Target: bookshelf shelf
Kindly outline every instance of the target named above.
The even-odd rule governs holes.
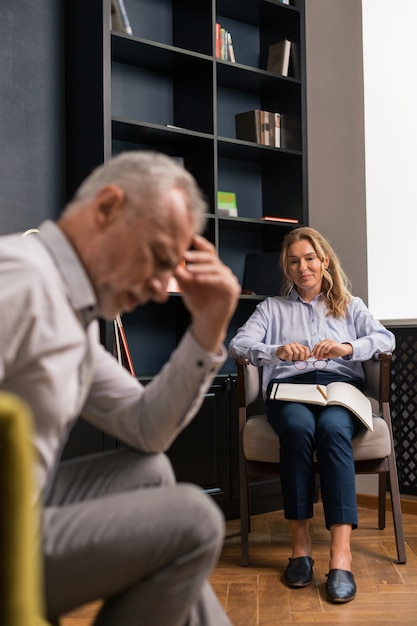
[[[273,158],[278,160],[283,159],[290,161],[292,156],[294,161],[299,161],[302,156],[302,150],[294,150],[286,148],[279,148],[272,146],[268,146],[247,141],[218,136],[217,141],[219,157],[239,158],[243,161],[248,160],[261,162],[265,160],[269,162]]]
[[[282,90],[286,90],[287,95],[295,99],[300,93],[301,83],[299,79],[292,77],[281,76],[268,71],[241,64],[237,62],[233,63],[216,59],[218,85],[224,87],[256,93],[260,91],[264,92]]]
[[[134,65],[140,67],[145,67],[149,69],[158,69],[173,72],[175,61],[181,57],[192,59],[208,60],[211,61],[211,56],[205,55],[173,46],[131,36],[120,33],[111,33],[111,38],[112,60],[117,62]]]

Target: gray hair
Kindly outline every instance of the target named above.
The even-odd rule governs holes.
[[[109,184],[116,184],[122,188],[131,202],[133,212],[138,213],[150,204],[152,199],[152,208],[157,204],[163,205],[163,194],[173,188],[177,188],[183,191],[187,198],[189,211],[193,220],[196,232],[200,233],[205,229],[207,204],[193,176],[173,159],[161,153],[150,151],[127,151],[116,156],[96,168],[84,181],[75,193],[73,203],[93,199],[101,188]]]

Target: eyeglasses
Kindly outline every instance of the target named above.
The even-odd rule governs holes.
[[[318,360],[310,360],[306,361],[300,360],[293,361],[293,364],[295,368],[299,370],[303,370],[307,369],[308,365],[312,364],[314,368],[318,370],[322,370],[326,369],[327,366],[330,359],[322,359]]]

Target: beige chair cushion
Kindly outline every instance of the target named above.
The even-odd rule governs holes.
[[[279,438],[267,420],[266,415],[256,415],[249,418],[244,428],[243,439],[243,446],[245,458],[249,460],[267,462],[279,462],[280,457],[279,446]],[[391,450],[390,436],[387,424],[381,417],[374,416],[373,420],[374,426],[373,432],[363,428],[353,440],[354,459],[358,461],[363,460],[384,458],[390,454]]]

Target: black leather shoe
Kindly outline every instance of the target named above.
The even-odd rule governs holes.
[[[303,557],[290,558],[289,563],[284,572],[284,578],[286,582],[290,587],[299,588],[305,587],[311,584],[313,575],[313,566],[314,562],[312,558],[307,556],[301,556]]]
[[[356,594],[356,586],[353,574],[349,571],[338,569],[331,569],[327,575],[326,588],[327,595],[332,602],[343,603],[353,600]]]

